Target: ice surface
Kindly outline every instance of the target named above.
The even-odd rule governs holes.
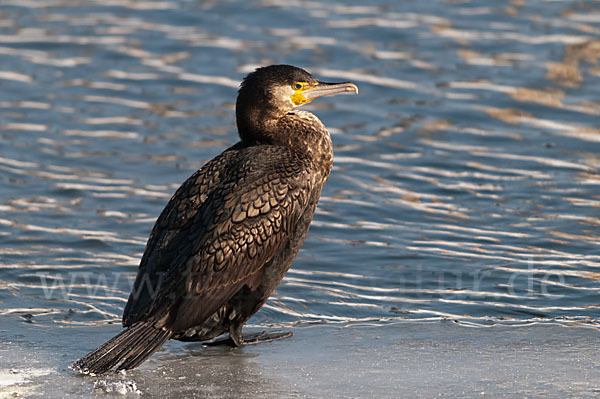
[[[108,381],[104,379],[100,379],[94,382],[94,389],[97,391],[101,391],[107,393],[116,393],[121,395],[125,395],[129,393],[141,394],[141,392],[134,381]]]
[[[597,345],[599,334],[595,328],[552,325],[541,325],[510,327],[469,328],[450,322],[415,323],[405,322],[381,326],[355,325],[342,327],[322,325],[295,328],[293,337],[279,341],[238,349],[172,342],[138,369],[96,377],[78,374],[67,368],[68,364],[118,331],[117,326],[78,329],[36,338],[42,340],[33,351],[24,336],[10,341],[9,351],[5,334],[0,336],[0,354],[2,358],[0,397],[10,397],[15,393],[23,397],[61,398],[66,397],[109,397],[182,398],[194,397],[207,398],[316,398],[379,397],[419,398],[442,397],[455,398],[486,397],[595,397],[600,391],[600,350]],[[24,359],[35,368],[16,368]]]

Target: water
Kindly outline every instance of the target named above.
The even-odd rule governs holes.
[[[599,305],[600,143],[598,86],[600,77],[600,4],[596,1],[431,1],[427,2],[209,1],[23,1],[3,3],[0,9],[0,185],[0,367],[22,367],[29,383],[1,372],[0,392],[34,395],[56,377],[75,394],[92,392],[93,384],[66,371],[68,363],[116,333],[139,260],[152,224],[177,186],[198,168],[237,140],[233,110],[237,86],[245,74],[259,65],[286,63],[304,67],[324,81],[352,80],[360,87],[360,95],[321,99],[304,108],[317,114],[334,135],[335,165],[303,249],[274,296],[250,322],[250,328],[293,328],[306,344],[335,327],[358,333],[365,324],[401,340],[402,328],[389,329],[391,325],[416,325],[422,332],[446,320],[463,327],[490,328],[500,337],[510,327],[527,329],[534,324],[566,327],[563,334],[597,334]],[[170,343],[157,363],[170,368],[169,355],[188,347]],[[270,351],[283,345],[242,350],[268,363]],[[276,398],[289,391],[285,385],[268,393]],[[219,364],[222,355],[198,351]],[[296,390],[298,396],[329,392]],[[153,393],[151,386],[140,386],[141,393]],[[476,395],[470,390],[449,395]]]

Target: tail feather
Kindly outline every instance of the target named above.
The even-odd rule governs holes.
[[[117,370],[125,370],[137,367],[144,361],[161,348],[164,343],[171,337],[172,333],[168,331],[155,327],[147,323],[142,322],[134,325],[114,337],[98,348],[83,357],[72,364],[71,368],[79,372],[99,375],[108,371],[118,364],[120,364]]]
[[[117,369],[117,371],[122,370],[132,369],[137,367],[148,358],[158,350],[159,350],[164,343],[169,337],[171,333],[167,331],[161,331],[161,336],[159,336],[145,348],[134,356],[133,357],[129,357],[122,363],[121,363]]]
[[[148,340],[154,336],[158,330],[150,326],[142,325],[139,328],[126,330],[126,338],[121,340],[118,344],[111,346],[92,357],[90,364],[97,371],[91,370],[87,371],[98,375],[111,369],[119,363],[125,360],[130,356],[143,349],[149,344]]]

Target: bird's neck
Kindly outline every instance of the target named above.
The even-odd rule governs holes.
[[[279,119],[285,115],[285,110],[280,110],[276,108],[263,106],[264,102],[260,101],[259,104],[252,104],[240,107],[238,99],[238,105],[236,108],[236,119],[239,135],[241,140],[245,145],[250,146],[260,144],[274,144],[277,139],[276,124]]]
[[[282,146],[293,149],[308,156],[326,177],[331,169],[333,161],[333,152],[331,138],[329,133],[321,121],[313,114],[309,112],[296,110],[291,112],[281,112],[274,110],[257,109],[253,110],[249,109],[244,112],[237,111],[237,121],[239,134],[244,146],[249,146],[265,144]]]

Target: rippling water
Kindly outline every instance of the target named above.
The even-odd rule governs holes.
[[[288,63],[304,67],[323,80],[353,80],[360,88],[360,96],[324,99],[308,106],[331,130],[335,147],[335,164],[304,247],[276,293],[250,324],[264,326],[315,323],[366,323],[377,325],[398,320],[452,320],[465,325],[554,323],[598,326],[600,247],[600,101],[600,3],[561,1],[336,2],[263,0],[248,2],[87,0],[20,1],[0,7],[0,321],[9,330],[29,321],[41,328],[74,327],[68,333],[86,335],[86,326],[119,322],[144,245],[154,221],[177,186],[205,162],[237,140],[233,109],[240,78],[260,64]]]

